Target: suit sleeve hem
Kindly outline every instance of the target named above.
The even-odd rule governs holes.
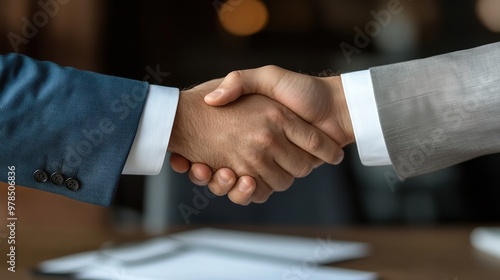
[[[149,90],[142,115],[139,123],[136,135],[123,170],[121,174],[128,175],[156,175],[160,173],[164,162],[175,117],[179,98],[179,89],[153,85],[149,85]]]

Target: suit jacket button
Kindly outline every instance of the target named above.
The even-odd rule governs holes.
[[[48,179],[48,174],[45,170],[39,169],[34,172],[33,176],[36,182],[41,183],[43,183],[47,181]]]
[[[67,188],[72,191],[77,191],[80,187],[80,183],[77,179],[73,178],[68,178],[65,182]]]
[[[56,172],[51,175],[50,179],[52,183],[59,186],[65,183],[65,179],[62,173]]]

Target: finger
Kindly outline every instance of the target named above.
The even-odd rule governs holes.
[[[275,99],[274,93],[274,89],[286,72],[284,69],[274,66],[266,66],[261,68],[247,70],[233,71],[227,75],[217,89],[205,96],[205,101],[208,105],[215,106],[223,106],[238,99],[241,95],[257,93]]]
[[[263,203],[267,201],[274,191],[261,177],[256,178],[257,187],[255,190],[252,195],[252,202],[255,203],[259,204]]]
[[[288,140],[305,151],[326,162],[333,164],[338,164],[344,159],[344,153],[341,147],[334,141],[319,129],[309,124],[291,112],[290,111],[283,126],[284,132]]]
[[[275,153],[273,154],[275,162],[284,170],[292,176],[296,178],[301,178],[305,177],[310,174],[313,169],[318,166],[324,163],[323,161],[303,150],[288,140],[284,134],[283,136],[283,143],[279,146],[274,149]],[[282,191],[286,190],[290,186],[282,186],[283,189],[278,189],[274,188],[275,191]]]
[[[208,184],[208,186],[211,192],[218,196],[222,196],[227,194],[235,184],[237,179],[235,173],[231,169],[227,168],[221,168],[214,173],[211,180]]]
[[[173,153],[170,157],[170,162],[172,169],[176,172],[180,173],[184,173],[188,171],[191,165],[189,160],[178,154]]]
[[[233,188],[228,192],[228,197],[233,203],[246,206],[252,202],[252,196],[257,186],[255,179],[249,176],[241,176],[237,181]]]
[[[212,177],[212,171],[207,165],[199,163],[193,163],[189,172],[189,177],[191,181],[195,184],[199,186],[205,186],[208,184]]]
[[[275,159],[275,155],[280,154],[288,154],[290,151],[286,149],[282,143],[278,145],[273,145],[273,151],[266,156],[270,157],[262,162],[264,163],[254,164],[255,169],[260,178],[256,178],[257,184],[257,189],[255,195],[258,197],[266,197],[269,192],[269,190],[274,191],[280,192],[288,189],[292,185],[294,180],[294,176],[288,172],[277,163]],[[260,193],[261,189],[264,194]],[[285,138],[285,143],[288,142]]]

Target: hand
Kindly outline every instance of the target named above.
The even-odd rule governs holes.
[[[340,77],[336,76],[322,78],[295,73],[275,66],[266,66],[256,69],[237,71],[228,74],[220,86],[214,91],[205,97],[206,103],[213,106],[223,106],[238,99],[241,95],[257,93],[272,98],[287,107],[302,118],[323,131],[343,147],[355,141],[354,134],[344,94]]]
[[[310,122],[327,133],[333,139],[343,147],[354,142],[354,135],[341,83],[340,77],[332,77],[320,78],[294,73],[275,66],[268,66],[257,69],[232,72],[225,78],[223,82],[213,94],[205,97],[205,101],[210,105],[221,106],[235,100],[243,94],[257,93],[265,95],[274,99],[291,109],[305,120]],[[230,191],[232,187],[231,182],[236,180],[235,174],[229,169],[220,169],[212,176],[211,170],[203,164],[193,163],[189,173],[192,181],[199,185],[209,185],[210,190],[215,189],[222,193]],[[190,162],[174,154],[170,160],[173,167],[178,166],[179,172],[188,172]],[[338,164],[342,160],[343,154],[339,154]]]
[[[318,129],[308,124],[280,104],[261,96],[249,96],[221,108],[208,106],[204,103],[203,98],[206,93],[214,90],[221,80],[206,83],[181,94],[173,130],[169,145],[169,151],[180,155],[192,162],[204,162],[213,169],[230,168],[239,178],[234,189],[229,191],[210,188],[214,193],[220,195],[227,193],[233,202],[246,205],[251,202],[264,202],[273,191],[283,191],[292,184],[294,177],[303,177],[310,173],[312,169],[324,161],[334,163],[341,152],[340,147],[332,140]],[[245,175],[255,178],[256,185],[252,187],[248,181],[249,177],[240,177]],[[211,172],[206,165],[204,171]]]

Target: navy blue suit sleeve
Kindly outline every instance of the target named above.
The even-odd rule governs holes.
[[[49,62],[40,62],[18,54],[0,55],[0,181],[7,182],[8,166],[16,166],[16,183],[22,186],[63,195],[81,201],[106,206],[111,204],[126,160],[134,139],[148,90],[148,83],[92,73],[59,66]],[[33,173],[37,170],[45,171],[49,178],[45,183],[40,176],[36,181]],[[63,177],[53,177],[54,183],[49,177],[56,172]],[[68,178],[74,178],[78,184],[73,183]]]

